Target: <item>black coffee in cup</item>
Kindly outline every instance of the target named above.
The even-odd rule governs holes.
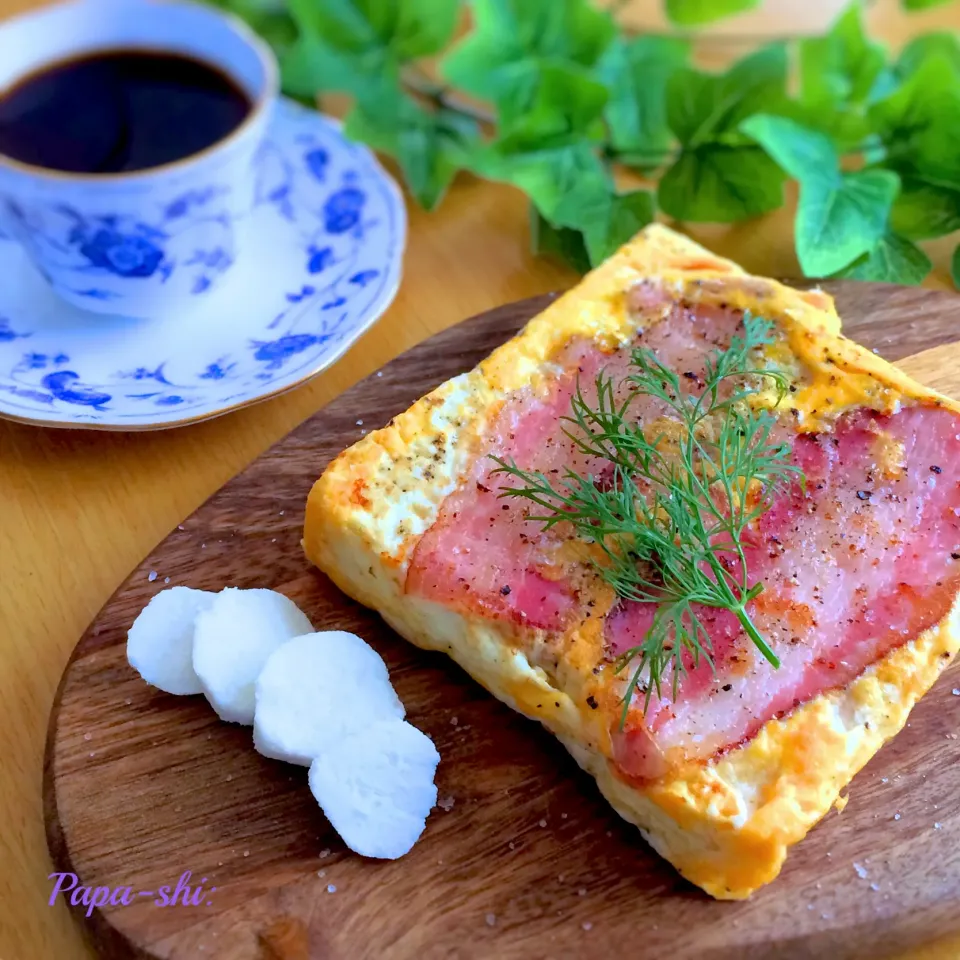
[[[90,174],[112,174],[148,169],[189,157],[217,143],[241,124],[253,108],[250,97],[230,76],[208,63],[175,53],[134,49],[109,49],[51,64],[26,76],[0,94],[0,152],[17,161],[57,171]]]

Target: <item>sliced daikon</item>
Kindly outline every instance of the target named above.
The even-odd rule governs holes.
[[[127,660],[146,682],[168,693],[179,695],[197,694],[203,692],[203,687],[193,667],[194,624],[199,613],[210,607],[216,594],[180,586],[176,586],[157,593],[140,613],[127,634]]]
[[[426,818],[438,799],[434,778],[440,757],[430,738],[404,720],[392,719],[369,724],[338,741],[312,763],[309,772],[310,788],[331,824],[349,847],[363,856],[395,860],[409,851],[423,833]]]
[[[296,636],[312,632],[313,628],[308,619],[291,600],[272,590],[227,588],[216,595],[210,606],[198,615],[194,634],[193,665],[207,698],[222,720],[244,724],[253,724],[256,680],[270,655],[283,644]]]
[[[314,633],[293,639],[271,654],[257,680],[254,722],[254,746],[265,756],[307,766],[333,744],[354,731],[374,721],[404,717],[404,709],[391,684],[386,666],[374,649],[356,635],[340,631]]]

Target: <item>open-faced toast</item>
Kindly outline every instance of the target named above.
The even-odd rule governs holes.
[[[777,875],[787,853],[833,805],[846,783],[907,720],[909,711],[951,660],[960,644],[956,601],[960,578],[960,406],[918,385],[880,358],[843,337],[831,297],[755,277],[663,227],[649,227],[474,369],[442,385],[337,457],[314,486],[307,505],[304,544],[308,557],[352,597],[377,610],[396,631],[420,647],[446,652],[497,697],[551,730],[595,779],[610,803],[689,879],[717,898],[742,898]],[[769,448],[784,445],[780,482],[741,491],[757,506],[735,547],[753,589],[743,602],[747,617],[696,603],[703,657],[690,647],[671,668],[669,629],[659,679],[633,672],[659,605],[627,597],[604,571],[604,553],[569,522],[543,523],[543,510],[516,491],[536,478],[561,488],[565,476],[580,475],[603,495],[620,482],[600,457],[587,457],[576,443],[576,397],[595,407],[600,383],[627,384],[637,348],[675,374],[683,403],[710,388],[711,364],[739,343],[755,387],[736,402],[751,416],[767,411]],[[625,411],[655,445],[671,442],[670,407],[643,396]],[[745,332],[758,317],[768,324],[769,336],[751,346]],[[748,618],[779,664],[773,665],[743,625]]]

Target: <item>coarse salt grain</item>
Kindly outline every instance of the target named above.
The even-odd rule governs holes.
[[[249,857],[250,853],[248,849],[243,852],[243,856],[244,858]]]
[[[455,798],[452,796],[448,796],[438,801],[438,806],[445,811],[448,812],[453,809],[455,802]]]
[[[382,371],[377,371],[376,376],[379,378],[383,376]]]
[[[866,879],[868,875],[868,871],[861,864],[854,862],[853,867],[857,875],[861,879]]]
[[[897,814],[894,814],[893,819],[898,822],[901,818],[901,814],[899,813],[895,813]]]
[[[458,717],[455,716],[451,718],[450,723],[453,726],[457,726],[459,722]]]
[[[510,850],[514,850],[515,848],[515,843],[511,841],[511,842],[507,843]]]
[[[362,419],[358,419],[356,422],[356,425],[361,426],[363,425],[363,421]]]
[[[327,889],[328,894],[332,894],[336,892],[337,888],[334,884],[328,884]]]
[[[583,930],[588,932],[592,929],[593,925],[590,921],[584,921],[581,925]]]
[[[326,872],[325,870],[319,870],[317,873],[318,878],[322,878],[325,876]]]
[[[547,824],[547,822],[544,818],[539,821],[539,826],[542,828],[546,828]]]
[[[870,888],[873,892],[877,892],[881,889],[880,888],[878,884],[874,882],[870,884]]]
[[[956,696],[960,696],[960,688],[953,688],[951,692],[952,692],[952,695]]]
[[[92,738],[90,733],[85,733],[83,737],[83,739],[88,741]]]
[[[170,581],[170,577],[168,576],[164,578],[164,582],[165,584],[169,584]]]
[[[148,579],[149,582],[153,582],[157,579],[158,573],[154,570],[153,570],[149,572],[147,580]]]
[[[939,830],[942,829],[942,823],[936,821],[933,825],[935,830]]]
[[[580,888],[578,891],[578,896],[582,897],[587,895],[587,891],[588,892],[586,888]]]
[[[332,851],[328,848],[324,848],[319,854],[319,858],[323,859],[329,856]]]
[[[485,922],[488,926],[492,927],[496,925],[497,920],[496,915],[492,913],[485,914]]]

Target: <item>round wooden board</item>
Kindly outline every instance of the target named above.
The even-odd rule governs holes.
[[[846,812],[830,814],[792,854],[780,878],[745,903],[717,903],[686,882],[604,803],[593,783],[549,734],[497,702],[446,658],[414,649],[308,565],[299,546],[305,497],[330,458],[444,380],[471,367],[549,301],[544,297],[502,307],[434,336],[346,392],[237,476],[165,540],[120,587],[79,642],[65,671],[50,718],[44,776],[45,821],[55,870],[75,873],[84,887],[131,887],[133,903],[74,910],[104,957],[336,959],[427,958],[656,957],[879,957],[956,928],[960,896],[960,744],[953,733],[957,702],[943,680],[917,708],[907,729],[855,779]],[[317,627],[355,630],[382,652],[411,721],[432,736],[443,758],[437,775],[441,803],[412,853],[396,862],[367,861],[346,849],[309,794],[304,769],[265,759],[252,750],[250,729],[221,723],[202,697],[176,698],[146,686],[125,661],[125,632],[149,598],[169,583],[214,590],[227,586],[278,588],[299,604]],[[847,333],[893,360],[960,337],[960,298],[932,291],[832,281]],[[198,906],[156,906],[161,885],[174,886],[186,870],[205,889]]]

